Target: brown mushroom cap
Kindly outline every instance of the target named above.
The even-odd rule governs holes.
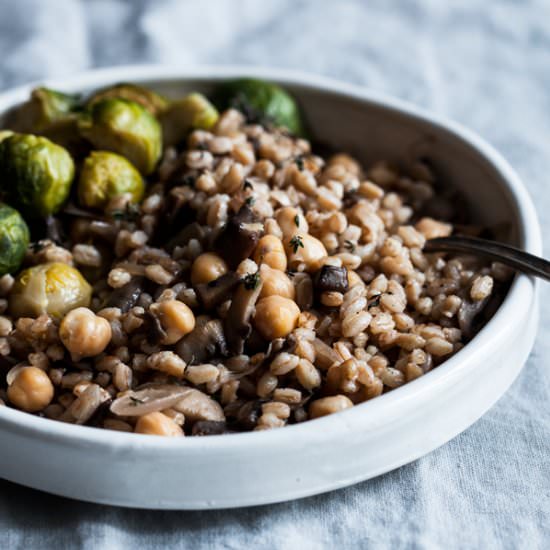
[[[205,362],[204,361],[217,354],[224,356],[227,355],[227,347],[222,322],[218,319],[212,319],[207,316],[199,316],[196,320],[195,327],[192,332],[186,335],[183,339],[179,341],[176,347],[176,353],[188,364]]]
[[[239,275],[232,271],[231,271],[208,283],[203,283],[199,284],[194,287],[196,293],[199,300],[206,310],[212,310],[223,302],[231,297],[231,291],[236,287],[240,280]]]
[[[244,349],[244,345],[252,330],[250,320],[254,312],[254,309],[262,288],[262,282],[260,277],[257,277],[251,287],[245,279],[238,287],[234,293],[229,310],[224,323],[225,332],[230,352],[236,355],[242,354]]]
[[[340,267],[329,265],[324,265],[313,275],[313,282],[315,289],[319,292],[332,291],[345,293],[348,288],[348,284],[347,269],[344,267]]]
[[[143,286],[145,282],[144,277],[133,277],[130,282],[123,286],[114,290],[110,295],[106,303],[105,307],[116,307],[121,309],[122,313],[128,312],[137,302],[143,291]]]
[[[242,260],[249,258],[256,247],[260,237],[261,232],[257,229],[256,224],[257,220],[252,210],[245,204],[240,209],[238,213],[229,218],[228,221],[214,242],[214,247],[232,269],[235,269]]]

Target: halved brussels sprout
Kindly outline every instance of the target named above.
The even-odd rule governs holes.
[[[30,238],[28,226],[18,211],[5,204],[0,203],[0,276],[17,271],[22,263]]]
[[[42,135],[72,151],[79,152],[82,147],[83,140],[79,134],[77,123],[78,113],[81,107],[79,95],[72,95],[42,87],[33,90],[31,97],[28,101],[10,111],[6,117],[5,122],[6,127],[17,132]]]
[[[69,194],[75,171],[74,163],[71,156],[65,149],[46,138],[28,134],[15,134],[0,142],[0,189],[18,205],[26,215],[33,217],[45,217],[56,212],[65,201]]]
[[[0,130],[0,142],[1,142],[11,136],[14,135],[14,132],[10,130]]]
[[[172,102],[163,112],[160,116],[163,132],[163,141],[165,146],[172,146],[182,141],[191,129],[209,129],[214,126],[219,116],[218,112],[214,106],[201,93],[191,93],[182,99]]]
[[[31,98],[26,102],[9,112],[5,121],[5,125],[12,130],[23,133],[37,133],[41,134],[53,124],[65,118],[77,108],[79,103],[79,96],[67,94],[43,87],[34,89],[31,94]]]
[[[89,112],[79,120],[79,127],[82,135],[92,143],[96,148],[117,153],[125,157],[143,174],[147,175],[153,171],[160,157],[162,150],[162,138],[160,124],[143,106],[133,101],[114,99],[102,99],[91,106]]]
[[[87,102],[87,108],[102,100],[114,98],[129,100],[139,104],[145,108],[152,114],[156,116],[162,112],[168,105],[168,100],[159,94],[153,91],[138,85],[127,83],[122,83],[99,90],[94,93]]]
[[[112,198],[125,194],[130,194],[134,203],[139,202],[142,198],[145,190],[145,186],[141,175],[127,159],[115,153],[103,151],[94,151],[84,161],[78,185],[78,195],[80,203],[84,206],[92,208],[104,208]]]
[[[90,303],[92,291],[91,287],[78,270],[64,263],[52,262],[31,267],[21,272],[16,279],[9,296],[9,311],[15,317],[36,317],[45,313],[57,319],[61,318],[69,311],[78,307],[87,307]]]
[[[271,122],[278,126],[283,126],[296,135],[304,135],[304,129],[299,108],[293,98],[282,88],[275,84],[255,79],[239,79],[222,84],[215,92],[216,103],[223,109],[231,107],[237,108],[259,123]]]

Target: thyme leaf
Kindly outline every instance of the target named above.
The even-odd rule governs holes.
[[[258,286],[260,283],[260,275],[258,271],[255,273],[249,274],[245,276],[243,281],[244,285],[247,290],[255,290]]]
[[[130,396],[130,400],[131,400],[133,406],[137,406],[141,404],[144,404],[145,402],[144,400],[137,398],[133,396]]]
[[[295,235],[289,242],[289,243],[293,248],[294,253],[298,253],[297,252],[300,247],[304,249],[304,246],[302,238],[300,235]]]
[[[356,247],[355,243],[349,240],[345,240],[344,243],[345,248],[348,250],[352,253],[355,251]]]

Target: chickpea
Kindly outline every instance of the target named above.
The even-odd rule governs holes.
[[[54,395],[54,387],[47,373],[37,367],[30,366],[22,368],[7,390],[7,395],[10,402],[18,408],[27,412],[37,412],[42,410],[50,404]]]
[[[266,340],[272,340],[278,338],[287,336],[295,327],[300,313],[300,309],[294,301],[281,296],[273,295],[259,299],[254,316],[254,323],[256,328]]]
[[[67,313],[60,324],[59,335],[62,342],[71,354],[73,360],[77,361],[84,357],[90,357],[98,355],[104,351],[111,339],[112,335],[111,326],[108,320],[98,316],[88,308],[83,307],[79,307]]]
[[[184,434],[182,429],[176,422],[166,415],[160,412],[151,412],[140,417],[137,422],[135,428],[135,433],[173,437],[183,436]]]
[[[343,395],[337,395],[335,396],[325,397],[312,402],[309,408],[309,414],[311,419],[317,418],[344,410],[353,406],[353,402],[347,397]]]
[[[178,300],[167,300],[161,302],[155,303],[150,306],[151,312],[158,317],[162,326],[166,333],[161,343],[167,345],[174,344],[184,336],[192,331],[195,326],[195,317],[191,309],[184,303]]]
[[[325,246],[320,240],[308,234],[300,233],[295,235],[284,243],[287,248],[288,259],[290,268],[294,268],[301,264],[305,264],[305,270],[309,272],[315,271],[320,267],[322,260],[328,256]]]
[[[203,253],[196,258],[192,266],[191,273],[191,281],[194,286],[202,283],[208,283],[227,273],[228,269],[227,265],[221,257],[213,253]]]
[[[260,275],[263,284],[259,299],[269,296],[276,295],[294,300],[295,294],[295,288],[291,280],[284,272],[277,269],[273,269],[269,265],[263,264],[260,269]]]
[[[276,212],[276,219],[283,233],[284,239],[288,240],[297,233],[308,233],[309,229],[308,223],[302,213],[297,209],[293,207],[283,207]]]
[[[274,269],[285,271],[287,267],[287,259],[283,244],[280,239],[273,235],[265,235],[259,240],[254,253],[254,259],[257,264],[266,264]]]

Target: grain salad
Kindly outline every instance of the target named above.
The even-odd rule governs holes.
[[[0,135],[0,404],[58,421],[122,431],[165,436],[208,435],[276,428],[335,413],[389,392],[431,371],[462,348],[490,318],[505,294],[510,275],[502,266],[466,256],[423,253],[425,240],[457,233],[478,234],[484,229],[467,223],[460,202],[437,176],[428,159],[404,159],[400,167],[381,160],[365,166],[346,152],[331,151],[309,139],[298,105],[286,91],[270,83],[246,79],[223,84],[209,97],[195,92],[173,101],[141,86],[123,83],[80,97],[42,88],[5,116]]]

